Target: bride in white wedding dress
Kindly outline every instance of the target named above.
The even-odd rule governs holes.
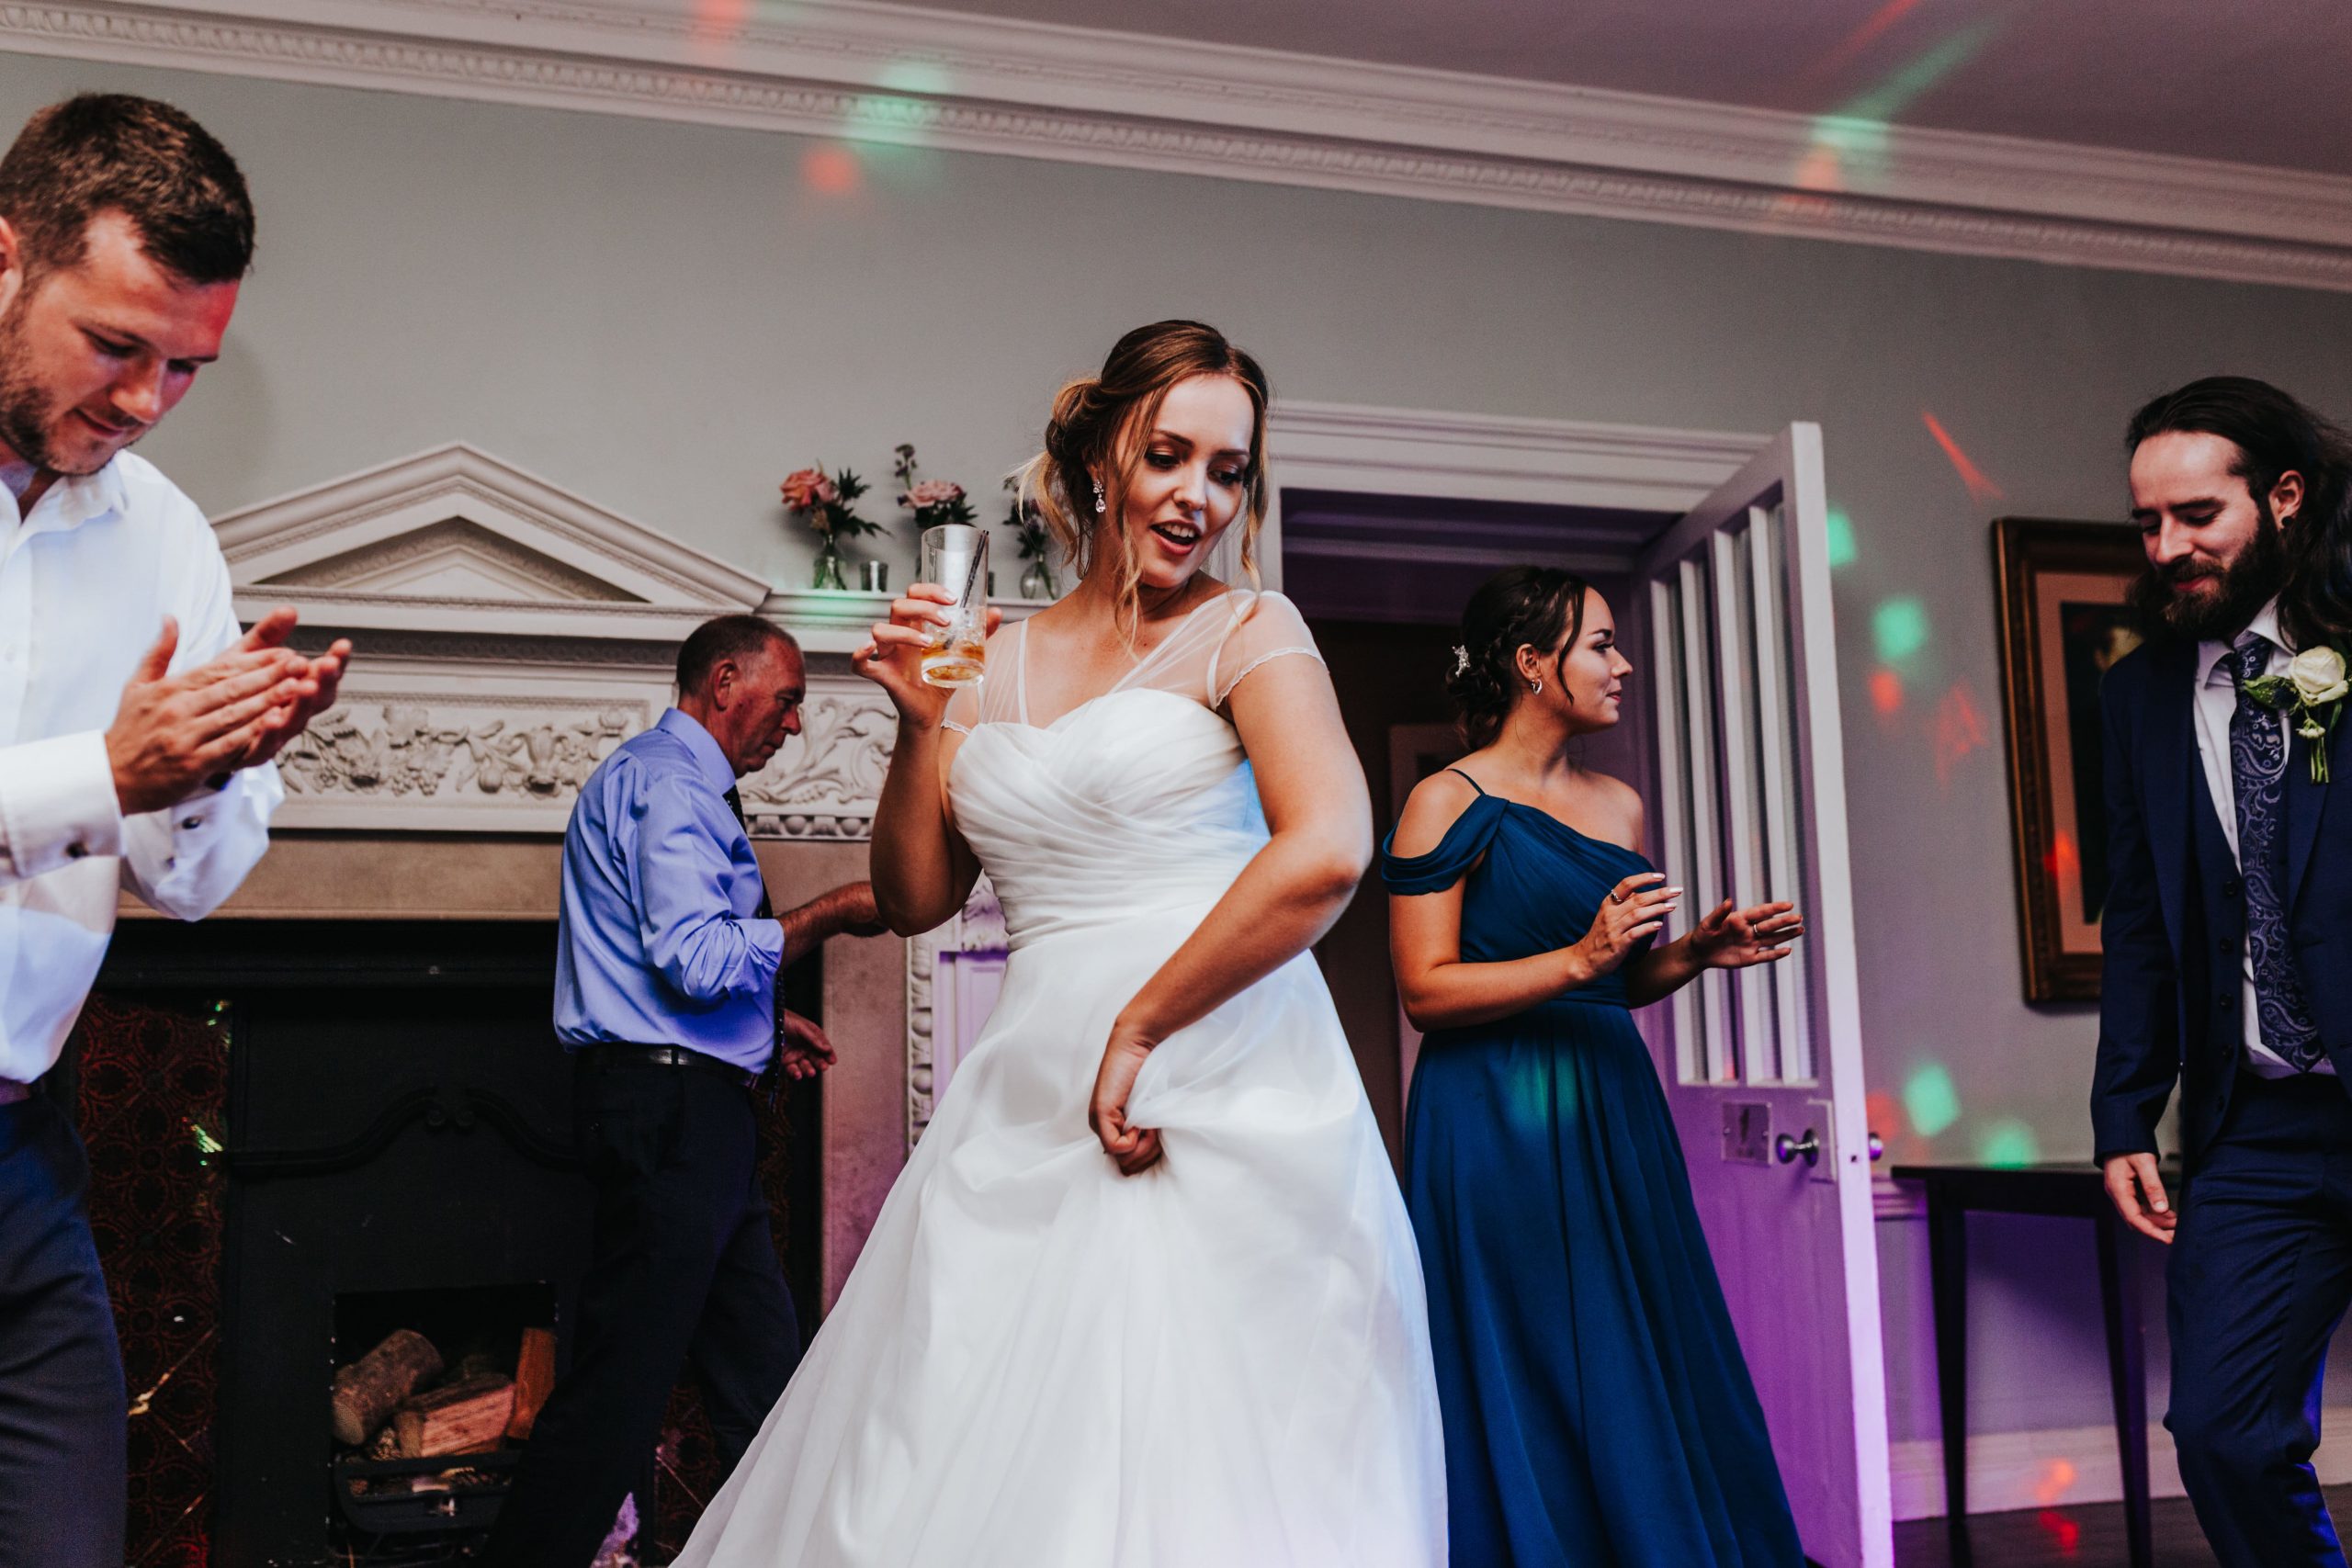
[[[874,834],[873,880],[882,911],[902,933],[928,930],[959,909],[982,868],[1002,902],[1012,951],[999,1003],[885,1204],[842,1295],[770,1419],[677,1560],[684,1568],[1442,1568],[1446,1557],[1442,1447],[1419,1269],[1399,1191],[1310,945],[1343,909],[1370,853],[1369,800],[1327,675],[1296,610],[1278,595],[1228,590],[1198,570],[1217,536],[1238,522],[1250,539],[1262,513],[1265,378],[1209,327],[1166,321],[1127,334],[1097,377],[1065,389],[1033,476],[1041,506],[1083,574],[1070,596],[989,641],[985,685],[949,703],[917,676],[923,630],[946,593],[911,589],[855,662],[891,694],[901,721]]]

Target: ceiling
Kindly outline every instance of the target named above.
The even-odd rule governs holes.
[[[1504,76],[1811,114],[1840,112],[1903,124],[2352,175],[2352,7],[2344,0],[922,0],[937,9],[1390,64]]]

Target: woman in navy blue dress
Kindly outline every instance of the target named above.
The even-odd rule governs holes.
[[[1782,957],[1802,924],[1789,904],[1715,908],[1678,941],[1655,942],[1680,898],[1642,855],[1643,807],[1631,787],[1571,761],[1571,740],[1616,723],[1626,662],[1601,596],[1566,570],[1514,567],[1487,582],[1470,601],[1451,684],[1473,751],[1416,788],[1383,855],[1398,984],[1407,1012],[1427,1034],[1410,1091],[1405,1156],[1408,1202],[1423,1258],[1444,1431],[1453,1562],[1459,1568],[1799,1568],[1804,1558],[1754,1391],[1690,1197],[1682,1154],[1656,1069],[1627,1009],[1664,997],[1709,967],[1737,968]]]

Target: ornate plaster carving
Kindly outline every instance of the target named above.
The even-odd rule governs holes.
[[[586,777],[622,740],[651,725],[670,701],[667,683],[594,682],[520,695],[502,694],[483,682],[458,691],[443,681],[429,690],[367,685],[317,720],[280,758],[288,797],[277,820],[279,828],[560,833]],[[868,835],[888,756],[894,720],[868,683],[848,678],[812,677],[801,737],[788,742],[768,767],[742,783],[741,791],[754,838],[863,840]]]

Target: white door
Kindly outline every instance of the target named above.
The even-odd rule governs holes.
[[[1694,918],[1727,896],[1746,905],[1783,897],[1797,901],[1808,926],[1792,958],[1735,974],[1711,972],[1666,1004],[1669,1036],[1662,1065],[1697,1203],[1808,1554],[1827,1568],[1893,1568],[1889,1453],[1867,1132],[1820,429],[1804,423],[1787,428],[1645,553],[1637,576],[1645,592],[1659,767],[1653,830],[1669,881],[1687,888],[1682,909]]]

